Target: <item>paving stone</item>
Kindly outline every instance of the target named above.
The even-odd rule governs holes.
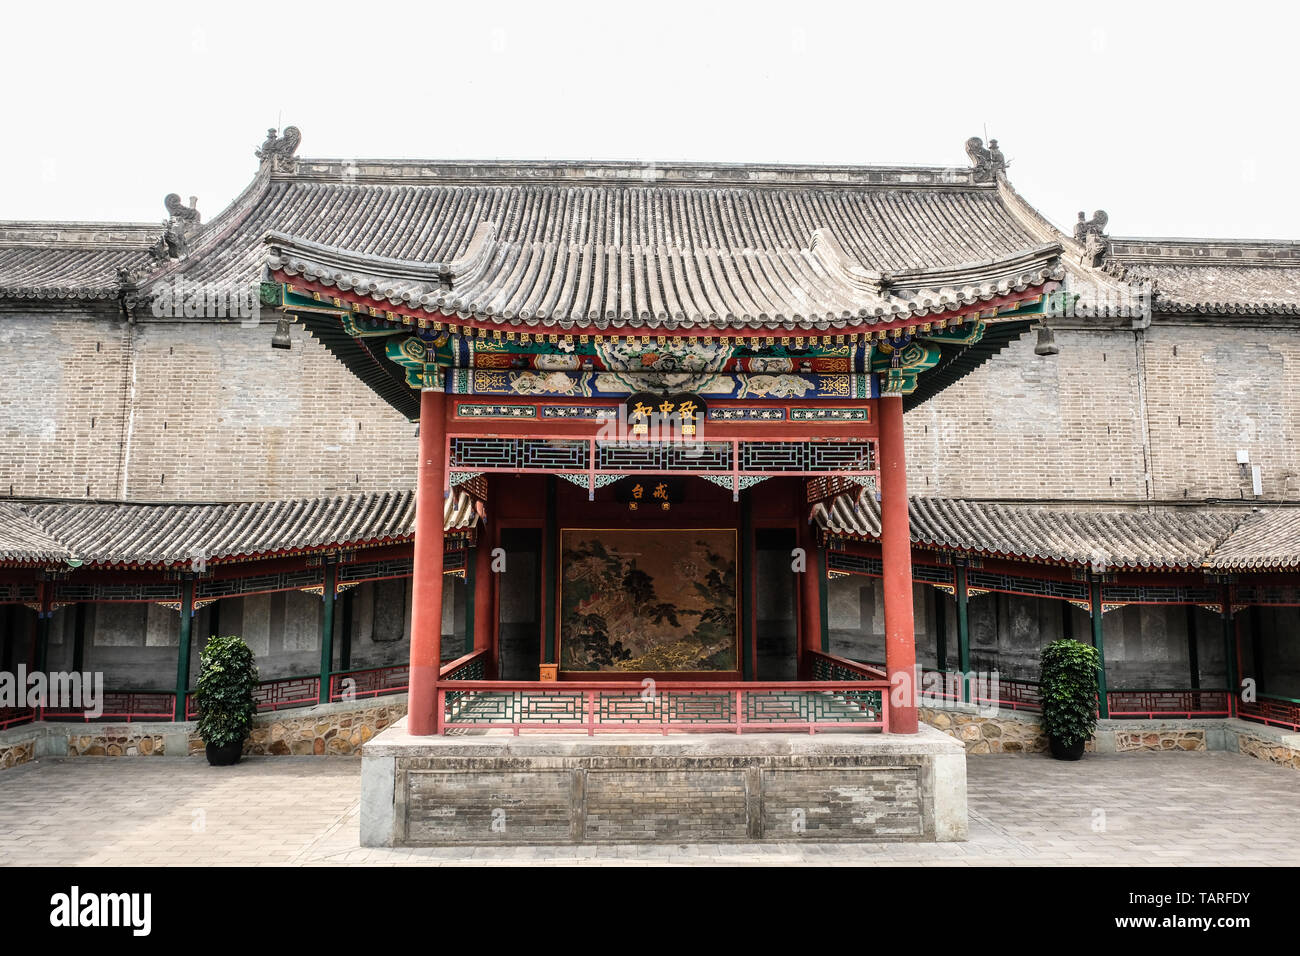
[[[1040,755],[968,757],[971,840],[963,844],[665,844],[655,845],[388,849],[359,847],[358,821],[360,767],[358,760],[303,757],[247,758],[238,777],[216,777],[201,757],[146,761],[46,758],[0,773],[0,865],[253,865],[644,865],[895,864],[937,866],[1052,864],[1117,865],[1212,864],[1220,857],[1245,865],[1300,865],[1300,790],[1293,770],[1228,752],[1182,752],[1135,755],[1092,754],[1067,767]],[[205,828],[193,830],[194,809],[205,810]],[[1094,829],[1093,808],[1104,810],[1104,826]]]

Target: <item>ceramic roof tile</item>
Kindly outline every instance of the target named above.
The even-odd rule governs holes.
[[[1078,564],[1100,563],[1113,568],[1198,568],[1214,548],[1227,538],[1241,520],[1241,514],[1209,509],[1169,511],[1099,511],[1018,507],[948,498],[913,497],[909,505],[912,541],[920,545],[1012,557]],[[872,495],[844,495],[814,508],[815,520],[834,537],[879,538],[879,505]]]
[[[1233,534],[1208,557],[1205,563],[1206,567],[1219,570],[1280,570],[1300,567],[1300,507],[1261,509],[1245,518]]]
[[[414,497],[409,491],[327,498],[216,504],[189,504],[0,503],[0,561],[29,562],[61,561],[69,557],[87,564],[179,564],[201,557],[208,560],[275,554],[279,552],[411,538],[414,526]],[[473,498],[459,489],[444,504],[444,528],[449,531],[473,528],[478,520]]]

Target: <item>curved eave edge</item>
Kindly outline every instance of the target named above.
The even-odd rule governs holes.
[[[285,311],[303,316],[314,310],[326,314],[349,312],[390,323],[396,330],[402,326],[441,331],[472,337],[513,339],[520,336],[534,336],[540,341],[547,338],[638,339],[660,338],[740,340],[799,336],[810,339],[880,339],[929,331],[936,323],[941,327],[978,320],[998,321],[998,315],[1023,311],[1026,306],[1038,305],[1060,285],[1054,270],[1036,281],[972,302],[928,306],[897,318],[878,321],[848,319],[800,325],[792,321],[788,325],[740,324],[713,325],[637,326],[607,322],[603,325],[561,324],[545,324],[540,320],[515,320],[515,325],[427,310],[417,305],[375,304],[368,296],[326,285],[273,269],[270,278],[290,295],[311,301],[284,304]]]
[[[922,539],[912,539],[912,548],[948,553],[1001,559],[1023,563],[1044,564],[1063,567],[1090,567],[1092,559],[1062,557],[1013,551],[1000,551],[973,546],[969,547]],[[1105,565],[1110,570],[1136,572],[1149,570],[1184,571],[1203,570],[1195,558],[1185,561],[1166,561],[1153,563],[1127,562]],[[831,529],[823,527],[823,531],[827,538],[847,541],[879,543],[879,536]]]

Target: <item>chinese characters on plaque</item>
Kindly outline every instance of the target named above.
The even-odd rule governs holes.
[[[631,477],[619,482],[617,490],[617,499],[627,504],[630,511],[639,511],[646,509],[670,511],[672,504],[684,500],[684,487],[681,479],[673,476],[658,476],[648,475]]]
[[[625,402],[625,412],[630,438],[660,441],[696,441],[701,439],[707,406],[699,396],[690,393],[662,394],[643,392],[631,395]]]

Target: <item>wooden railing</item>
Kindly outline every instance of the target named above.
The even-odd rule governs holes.
[[[254,699],[259,712],[309,706],[319,703],[320,679],[319,675],[304,675],[304,676],[280,678],[261,682],[254,689]],[[187,693],[186,712],[188,720],[198,719],[199,713],[195,690]]]
[[[6,707],[0,709],[0,730],[33,722],[38,716],[38,709],[27,707]]]
[[[595,734],[614,732],[649,733],[790,731],[813,733],[830,730],[888,730],[888,715],[881,696],[888,693],[887,681],[743,682],[618,682],[604,681],[520,682],[450,679],[438,681],[436,706],[442,732],[457,729],[502,730],[518,735],[522,730]]]
[[[1140,690],[1111,690],[1106,694],[1110,718],[1170,718],[1225,717],[1230,714],[1230,692],[1226,690],[1182,689],[1144,689]]]
[[[333,674],[330,679],[330,701],[336,701],[366,698],[406,692],[409,688],[409,665],[394,666],[347,671]]]
[[[806,651],[807,657],[811,665],[810,670],[814,680],[858,680],[887,681],[887,674],[884,667],[872,663],[855,661],[835,655],[817,651]]]
[[[1249,702],[1238,700],[1237,713],[1241,718],[1274,726],[1285,727],[1294,730],[1300,730],[1300,700],[1275,695],[1259,694],[1257,700]]]
[[[174,692],[160,691],[116,691],[104,693],[99,708],[102,712],[97,716],[89,716],[86,707],[50,707],[40,708],[40,719],[50,721],[72,720],[89,722],[94,720],[130,722],[143,721],[172,721],[175,714],[176,696]]]

